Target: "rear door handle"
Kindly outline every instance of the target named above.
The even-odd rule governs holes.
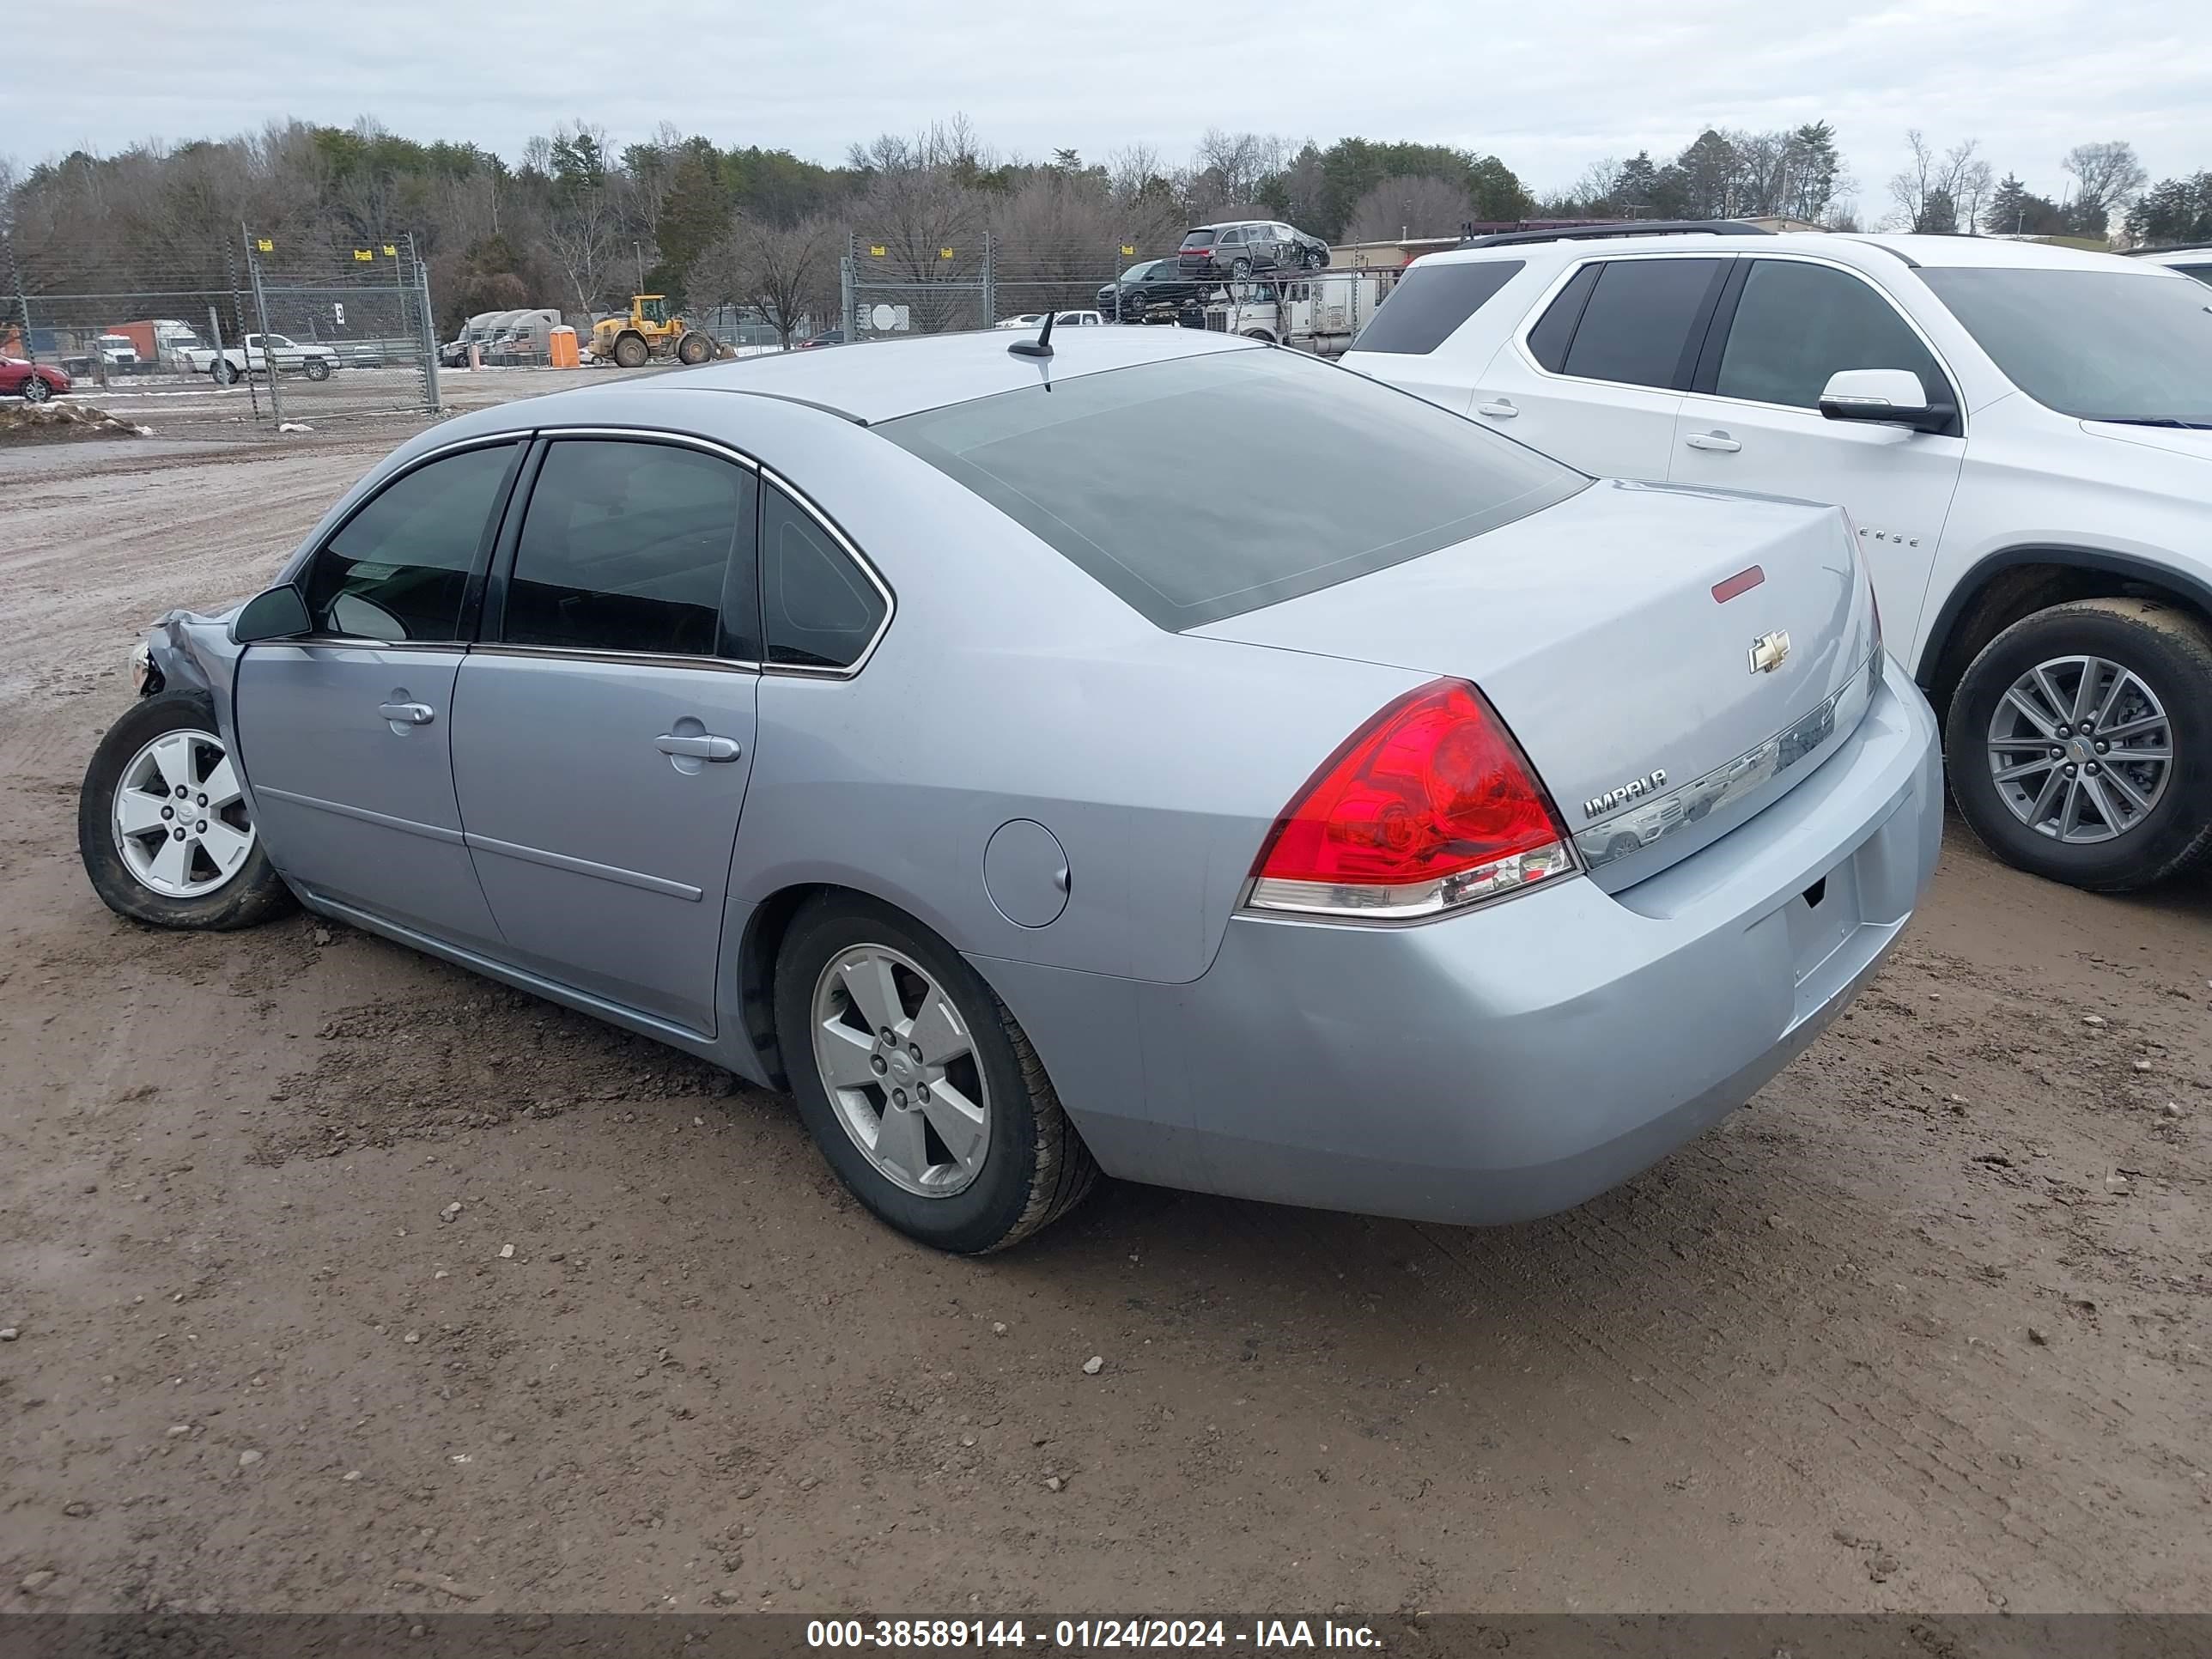
[[[735,762],[741,755],[741,746],[736,740],[719,735],[680,736],[674,734],[663,734],[655,740],[659,751],[671,756],[690,757],[714,763]]]
[[[1494,401],[1479,402],[1474,405],[1477,412],[1497,418],[1510,418],[1517,416],[1517,408],[1507,398]]]
[[[435,717],[434,712],[429,706],[417,702],[386,702],[380,705],[379,713],[386,720],[398,724],[420,726],[432,723]]]
[[[1738,453],[1742,448],[1741,442],[1731,438],[1723,432],[1716,431],[1709,433],[1688,434],[1684,441],[1687,447],[1696,449],[1724,453]]]

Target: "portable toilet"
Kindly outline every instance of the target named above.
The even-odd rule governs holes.
[[[548,360],[550,366],[556,368],[580,368],[580,356],[576,330],[564,324],[553,326],[549,331],[548,344]]]

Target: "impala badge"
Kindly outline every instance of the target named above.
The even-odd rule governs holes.
[[[1749,672],[1754,674],[1772,672],[1778,669],[1787,659],[1790,650],[1790,639],[1787,630],[1778,630],[1760,636],[1754,641],[1749,650]]]
[[[1595,818],[1631,802],[1645,799],[1664,788],[1668,775],[1662,768],[1586,800],[1584,805],[1586,817]]]

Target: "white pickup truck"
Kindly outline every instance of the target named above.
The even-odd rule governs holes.
[[[335,348],[319,343],[295,342],[282,335],[246,334],[242,345],[228,346],[219,354],[204,345],[188,349],[181,354],[193,373],[209,373],[219,384],[230,385],[248,374],[266,375],[272,364],[277,372],[297,372],[315,381],[325,380],[340,361]]]

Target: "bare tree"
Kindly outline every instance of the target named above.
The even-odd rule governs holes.
[[[1910,165],[1890,179],[1889,191],[1897,209],[1896,219],[1901,228],[1920,233],[1952,234],[1957,230],[1961,201],[1966,194],[1984,195],[1990,187],[1988,166],[1978,158],[1978,140],[1968,139],[1940,154],[1917,127],[1907,131]]]
[[[2130,204],[2148,183],[2148,174],[2127,141],[2106,141],[2077,145],[2063,157],[2061,167],[2075,179],[2078,223],[2093,234],[2104,234],[2111,215]]]
[[[733,222],[729,233],[702,254],[692,268],[693,289],[714,302],[750,307],[776,331],[781,345],[788,350],[794,334],[805,323],[834,311],[836,258],[843,240],[839,228],[818,217],[786,229],[742,218]]]
[[[1198,217],[1231,210],[1247,210],[1256,201],[1261,183],[1283,166],[1285,145],[1281,138],[1246,131],[1231,134],[1219,128],[1209,128],[1202,137],[1194,158],[1188,183],[1192,210]]]
[[[1476,217],[1470,197],[1462,185],[1428,174],[1382,179],[1357,201],[1347,220],[1344,240],[1350,243],[1382,242],[1457,235],[1462,225]]]

